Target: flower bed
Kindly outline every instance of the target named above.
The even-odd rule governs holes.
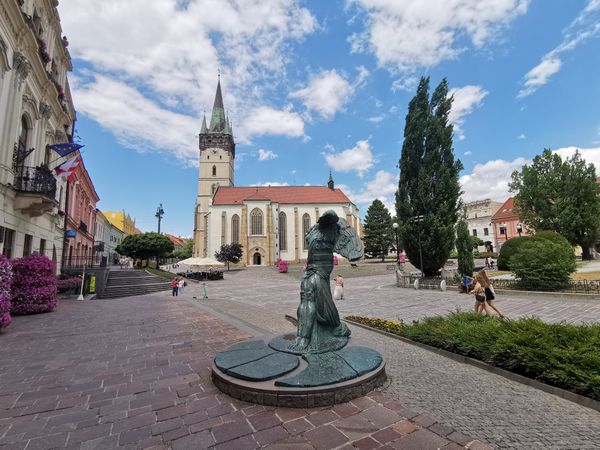
[[[54,274],[54,263],[46,257],[38,254],[33,254],[26,257],[12,261],[13,279],[11,302],[11,312],[13,315],[24,314],[32,314],[53,311],[57,303],[56,290],[56,278]]]
[[[71,278],[57,279],[57,293],[69,293],[71,294],[78,293],[81,283],[81,277],[69,277]]]
[[[8,326],[11,322],[10,307],[11,309],[10,296],[10,290],[12,283],[12,271],[10,261],[4,255],[0,254],[0,329]]]
[[[596,400],[600,399],[600,324],[579,325],[561,324],[548,324],[536,318],[526,318],[511,320],[490,319],[474,313],[457,312],[444,317],[431,317],[410,325],[396,322],[350,315],[347,319],[435,347],[483,361],[489,364]]]

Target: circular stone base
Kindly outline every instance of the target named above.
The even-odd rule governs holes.
[[[366,347],[355,346],[352,339],[343,350],[329,353],[311,354],[296,357],[298,362],[295,367],[292,361],[286,360],[293,355],[278,352],[271,354],[259,351],[271,338],[240,342],[217,354],[212,367],[212,382],[223,392],[239,400],[270,406],[309,408],[310,407],[327,406],[345,402],[364,395],[383,384],[386,379],[385,362],[379,353]],[[256,379],[256,366],[267,367],[263,380]],[[340,373],[339,367],[347,366],[349,361],[355,373]],[[275,371],[273,365],[282,366],[281,375],[273,377]],[[285,356],[280,365],[278,355]],[[269,365],[261,362],[265,361],[274,363]],[[343,364],[335,360],[345,360]],[[254,361],[245,363],[249,358]]]

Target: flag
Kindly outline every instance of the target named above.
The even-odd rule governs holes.
[[[47,148],[56,152],[62,157],[64,157],[73,152],[83,147],[84,146],[79,144],[73,143],[62,143],[58,144],[47,145]]]
[[[75,171],[79,165],[80,160],[79,159],[79,154],[66,161],[55,168],[54,171],[57,176],[61,176],[67,178],[69,178]]]

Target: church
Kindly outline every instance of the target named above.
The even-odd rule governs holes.
[[[198,190],[195,209],[194,242],[194,257],[213,257],[223,244],[240,243],[244,252],[240,265],[256,266],[273,265],[279,259],[295,262],[306,260],[308,252],[304,237],[323,212],[332,209],[361,235],[361,226],[358,209],[340,189],[336,189],[330,173],[327,185],[319,186],[257,186],[235,187],[234,180],[235,143],[231,123],[225,112],[219,79],[209,126],[204,116],[199,137],[199,167]]]

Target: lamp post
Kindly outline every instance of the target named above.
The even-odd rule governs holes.
[[[158,232],[160,235],[160,227],[162,216],[164,215],[164,211],[161,203],[157,209],[155,216],[158,220]]]
[[[418,240],[419,246],[420,266],[421,278],[425,277],[424,276],[423,265],[422,253],[421,236],[421,229],[420,222],[423,220],[424,216],[422,215],[418,215],[411,218],[412,221],[417,223],[418,225]]]
[[[400,252],[399,245],[400,247],[399,238],[399,233],[398,228],[399,230],[399,225],[397,222],[393,222],[392,227],[394,231],[395,238],[395,242],[397,258],[397,263],[399,263],[400,257]]]

